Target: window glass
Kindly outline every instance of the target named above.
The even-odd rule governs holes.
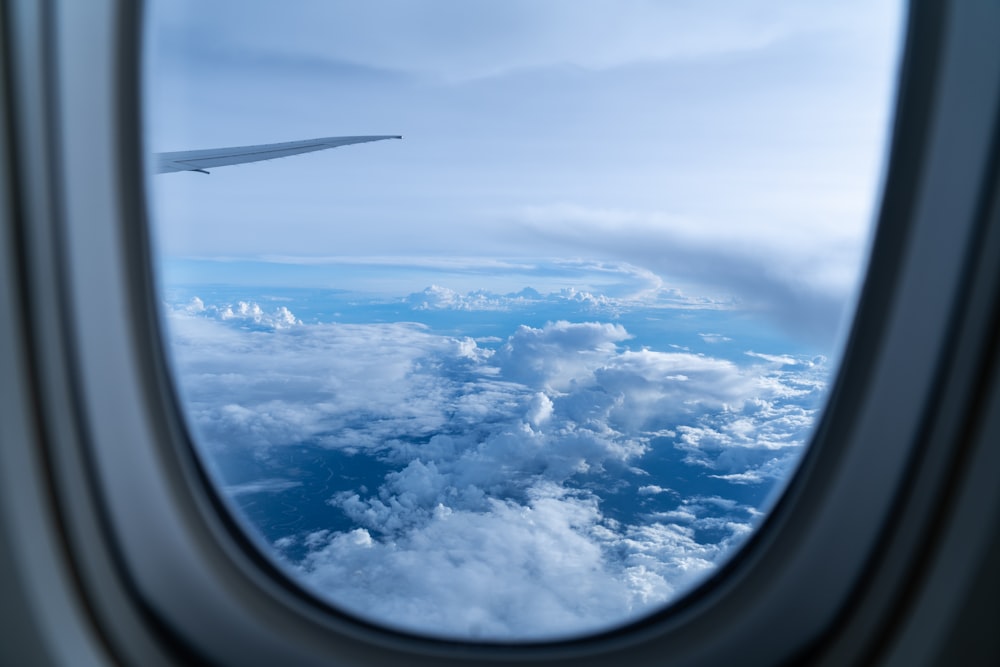
[[[146,56],[146,141],[155,152],[207,149],[339,136],[403,135],[265,162],[149,176],[158,276],[169,357],[194,443],[221,494],[261,548],[306,589],[340,609],[393,628],[468,640],[552,640],[615,627],[663,607],[709,576],[751,533],[795,469],[828,391],[862,270],[881,174],[903,9],[894,1],[840,3],[460,0],[266,3],[159,1],[149,3]]]

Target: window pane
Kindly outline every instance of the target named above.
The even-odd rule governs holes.
[[[271,161],[223,167],[150,176],[161,301],[177,386],[200,457],[245,528],[292,578],[336,607],[394,628],[459,639],[526,640],[561,638],[615,627],[663,607],[708,577],[759,524],[797,464],[828,391],[862,269],[882,166],[902,11],[897,2],[851,2],[815,7],[799,3],[519,2],[302,2],[298,4],[151,2],[146,66],[148,143],[158,152],[241,146],[336,136],[404,135]]]

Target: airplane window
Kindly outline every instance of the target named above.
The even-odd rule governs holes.
[[[723,8],[693,3],[562,1],[300,3],[296,6],[149,2],[146,56],[146,124],[158,284],[173,374],[194,445],[220,494],[252,539],[292,580],[336,608],[391,628],[458,640],[550,640],[617,627],[664,607],[709,577],[763,521],[800,459],[831,384],[864,266],[888,128],[903,7],[893,0],[814,6],[793,2],[729,3]]]

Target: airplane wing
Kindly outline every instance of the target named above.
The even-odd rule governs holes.
[[[206,173],[208,168],[212,168],[272,159],[359,143],[378,141],[388,139],[403,139],[398,135],[370,135],[364,136],[329,137],[281,143],[225,148],[160,153],[156,154],[156,173],[165,173],[183,171],[195,171]]]

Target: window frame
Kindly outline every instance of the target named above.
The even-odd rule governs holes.
[[[15,446],[4,455],[3,483],[23,472],[47,531],[36,544],[57,563],[67,590],[44,598],[80,620],[81,655],[139,664],[375,664],[452,665],[486,662],[532,664],[772,664],[801,660],[850,663],[911,653],[919,643],[893,644],[916,632],[898,616],[908,603],[904,590],[915,580],[935,581],[933,536],[957,529],[940,514],[963,503],[963,483],[996,461],[986,445],[997,431],[996,382],[997,247],[997,125],[1000,118],[1000,46],[989,28],[1000,24],[1000,10],[983,3],[913,2],[908,15],[889,159],[871,257],[841,368],[811,446],[781,499],[748,543],[704,584],[664,610],[608,632],[557,642],[479,643],[432,639],[381,628],[332,609],[275,569],[228,514],[193,452],[166,364],[149,248],[141,109],[141,6],[126,0],[7,0],[3,5],[5,95],[5,223],[1,246],[9,280],[0,297],[4,368],[18,378],[17,402],[6,396],[0,415]],[[6,548],[27,589],[43,587],[44,573],[15,545]],[[974,491],[996,519],[1000,502],[986,479]],[[39,612],[38,627],[57,634]]]

